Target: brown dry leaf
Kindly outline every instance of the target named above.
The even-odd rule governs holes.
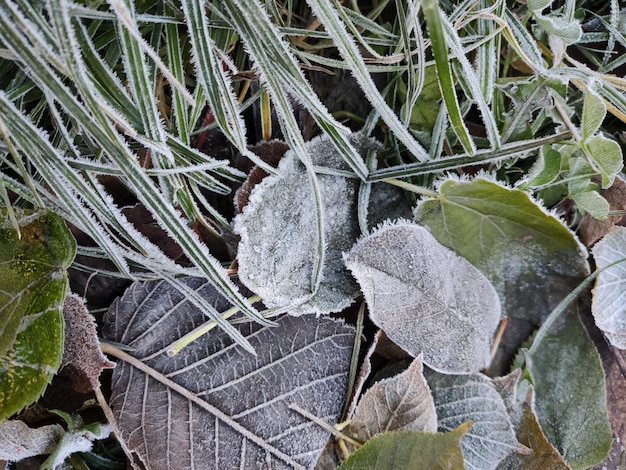
[[[370,388],[361,398],[353,416],[349,429],[349,434],[353,435],[364,441],[379,433],[404,430],[436,432],[437,428],[437,419],[434,402],[427,383],[423,375],[423,368],[422,359],[420,354],[405,371],[393,377],[379,381]]]
[[[66,297],[63,309],[65,324],[65,335],[64,352],[61,367],[70,378],[72,386],[78,393],[87,393],[99,387],[99,376],[102,369],[114,367],[114,363],[110,362],[103,354],[98,340],[94,318],[87,310],[84,299],[74,294],[70,294]]]
[[[608,233],[609,229],[615,225],[623,225],[623,216],[611,216],[603,221],[598,220],[587,214],[583,219],[578,230],[578,234],[583,244],[588,247],[592,246],[596,242]],[[601,195],[609,202],[610,210],[622,211],[626,210],[626,182],[617,175],[612,186],[606,189],[601,191]]]

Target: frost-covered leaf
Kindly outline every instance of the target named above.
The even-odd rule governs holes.
[[[127,446],[135,451],[152,470],[178,468],[312,468],[328,439],[327,431],[289,407],[296,405],[332,425],[336,423],[344,401],[355,330],[337,319],[285,316],[277,320],[278,327],[267,327],[251,322],[238,324],[239,330],[258,353],[254,357],[221,331],[215,331],[190,345],[171,358],[166,354],[169,344],[206,321],[205,315],[165,282],[135,283],[110,309],[106,316],[105,337],[130,346],[136,361],[117,350],[117,355],[125,360],[114,368],[111,404]],[[231,306],[205,279],[191,278],[184,281],[221,312]]]
[[[571,197],[573,199],[581,213],[587,213],[599,220],[604,220],[608,217],[610,208],[608,201],[601,196],[597,191],[591,190],[572,194]]]
[[[0,461],[17,462],[26,458],[43,454],[48,454],[52,452],[64,433],[63,427],[57,424],[49,425],[36,428],[31,428],[21,420],[6,420],[0,424]]]
[[[295,306],[288,311],[293,315],[308,313],[327,313],[339,311],[349,305],[358,291],[358,287],[343,265],[341,254],[350,248],[360,233],[356,211],[358,180],[334,174],[317,174],[323,208],[324,244],[324,261],[319,288],[315,291],[315,273],[318,260],[317,210],[306,169],[293,151],[288,151],[280,162],[277,175],[267,177],[251,191],[248,205],[235,220],[234,226],[241,239],[238,252],[239,277],[248,288],[261,296],[268,307],[280,307]],[[307,145],[313,164],[333,170],[349,171],[349,167],[327,136],[312,139]],[[380,144],[360,134],[353,134],[349,140],[364,156],[368,151],[378,149]]]
[[[538,324],[588,274],[587,253],[572,232],[555,217],[547,213],[523,191],[510,189],[483,178],[479,178],[471,182],[446,181],[441,185],[438,197],[424,201],[416,210],[416,222],[428,227],[439,242],[454,250],[473,264],[492,282],[498,293],[506,316],[530,319]]]
[[[582,29],[580,23],[577,21],[568,21],[564,18],[557,16],[549,15],[545,15],[535,15],[538,26],[539,25],[547,32],[561,39],[565,45],[570,45],[579,41],[582,35]]]
[[[445,433],[431,433],[415,431],[400,431],[381,434],[373,437],[357,450],[340,466],[338,470],[388,470],[413,469],[446,470],[463,468],[463,456],[459,442],[471,426],[471,423],[464,423],[452,431]]]
[[[550,183],[556,179],[561,169],[561,157],[560,153],[549,146],[543,146],[540,152],[538,161],[531,169],[529,173],[530,180],[527,184],[531,187],[535,187]]]
[[[358,280],[368,305],[372,321],[384,331],[390,339],[415,357],[423,352],[425,364],[434,369],[450,373],[467,373],[480,370],[488,365],[490,357],[489,353],[494,333],[500,319],[500,307],[497,294],[487,279],[467,261],[443,246],[424,228],[406,221],[402,221],[392,225],[385,225],[359,241],[345,257],[346,265]]]
[[[111,431],[111,424],[102,425],[99,423],[84,424],[80,415],[71,415],[57,410],[53,411],[60,416],[66,421],[68,428],[59,441],[57,445],[48,458],[41,465],[40,470],[54,470],[63,464],[67,457],[76,452],[87,452],[91,450],[95,440],[99,440],[107,438]]]
[[[591,159],[593,164],[602,177],[602,188],[610,187],[615,177],[623,168],[623,158],[621,148],[617,142],[602,135],[598,134],[583,143],[586,153]]]
[[[595,245],[592,251],[598,269],[606,268],[598,274],[592,300],[592,312],[594,316],[596,325],[602,330],[613,345],[621,349],[626,349],[626,261],[607,268],[611,264],[626,258],[626,228],[617,226],[612,228],[606,236]]]
[[[501,89],[511,101],[510,111],[504,115],[503,136],[503,141],[514,141],[524,139],[530,139],[534,137],[532,131],[531,126],[534,120],[534,116],[538,110],[551,106],[552,100],[550,93],[550,83],[543,79],[536,77],[535,78],[512,81],[500,86]]]
[[[20,239],[3,210],[0,214],[0,333],[0,420],[5,419],[35,401],[43,392],[60,364],[63,351],[63,320],[61,312],[67,288],[67,269],[74,257],[76,244],[74,239],[61,218],[51,212],[40,212],[29,214],[19,212]]]
[[[361,399],[351,420],[348,433],[355,436],[364,441],[379,433],[406,430],[433,432],[437,431],[437,421],[434,404],[430,391],[422,373],[423,368],[421,357],[417,357],[405,371],[393,377],[381,380],[368,389]]]
[[[542,429],[548,439],[559,451],[573,469],[584,469],[601,462],[610,450],[612,442],[612,432],[608,421],[604,372],[599,355],[576,315],[568,314],[553,330],[548,332],[538,344],[533,343],[531,350],[525,350],[523,355],[525,375],[535,388],[535,410]]]
[[[62,362],[60,368],[66,371],[75,390],[80,393],[88,393],[100,386],[99,377],[102,368],[110,368],[114,366],[102,353],[97,335],[95,320],[86,307],[84,299],[74,294],[69,294],[64,301],[63,314],[65,322],[65,342]]]
[[[598,131],[606,115],[606,107],[601,97],[592,91],[588,91],[585,95],[584,100],[581,126],[582,140],[586,141]]]
[[[601,190],[601,196],[608,201],[610,210],[615,211],[616,215],[609,216],[606,220],[600,221],[591,216],[587,215],[583,218],[578,228],[577,233],[584,245],[590,247],[607,234],[612,227],[620,223],[622,218],[621,211],[626,211],[626,181],[620,177],[618,175],[609,189]]]
[[[446,375],[426,370],[425,375],[433,395],[438,419],[439,431],[450,431],[466,421],[473,421],[473,426],[463,438],[461,444],[465,461],[465,467],[469,470],[486,470],[495,469],[500,461],[512,453],[526,450],[517,440],[503,399],[490,379],[482,374],[458,376]]]

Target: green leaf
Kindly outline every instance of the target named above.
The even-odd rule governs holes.
[[[476,153],[476,148],[463,119],[455,89],[453,77],[448,54],[448,46],[446,39],[442,17],[437,0],[425,0],[423,3],[423,9],[431,42],[431,46],[437,70],[441,92],[449,115],[450,122],[465,151],[470,155]]]
[[[561,154],[550,146],[543,146],[540,152],[539,158],[529,173],[532,178],[528,183],[528,186],[533,187],[538,187],[550,183],[556,179],[561,169]]]
[[[363,446],[355,451],[337,470],[389,470],[419,468],[434,470],[455,469],[464,468],[463,457],[460,446],[460,440],[471,427],[471,423],[465,422],[449,433],[429,433],[417,431],[402,431],[380,434],[367,441]]]
[[[87,452],[91,450],[93,445],[93,441],[103,439],[109,436],[111,429],[111,424],[102,425],[99,423],[84,424],[82,418],[78,415],[70,415],[59,410],[53,410],[54,413],[58,415],[66,421],[68,429],[63,435],[50,455],[41,465],[40,470],[54,470],[60,467],[69,455],[78,452]]]
[[[559,451],[573,470],[587,468],[601,462],[607,456],[612,444],[612,433],[607,414],[606,393],[603,368],[599,355],[576,315],[571,314],[564,317],[559,325],[544,336],[539,343],[532,346],[533,353],[525,351],[525,373],[535,388],[535,410],[543,431],[548,439]]]
[[[583,142],[587,141],[590,138],[598,131],[606,115],[606,107],[603,100],[595,93],[589,90],[585,95],[584,99],[582,119],[581,129]]]
[[[64,325],[62,315],[62,309],[67,287],[67,269],[73,260],[76,247],[74,239],[60,217],[50,212],[41,212],[26,214],[18,212],[21,238],[11,226],[5,209],[1,212],[0,245],[0,316],[3,320],[0,332],[0,420],[5,419],[35,401],[43,392],[59,366],[62,357]]]
[[[570,45],[579,41],[582,35],[582,29],[580,23],[577,21],[570,21],[558,16],[545,16],[537,14],[535,15],[537,23],[540,26],[548,33],[558,37],[562,40],[565,45]]]
[[[441,186],[438,198],[425,200],[416,211],[416,221],[430,228],[431,232],[439,242],[452,249],[476,266],[493,284],[500,297],[504,315],[529,319],[538,323],[587,275],[588,271],[586,250],[579,243],[572,232],[555,217],[547,213],[525,192],[504,187],[495,182],[480,178],[471,182],[445,181]]]
[[[604,333],[613,345],[621,349],[626,349],[626,265],[623,261],[626,256],[626,227],[614,226],[608,234],[593,247],[593,253],[598,269],[603,269],[598,275],[593,293],[592,306],[592,311],[596,324]],[[612,266],[610,265],[619,261],[619,263]]]
[[[528,9],[534,12],[540,12],[552,3],[552,1],[550,0],[528,0],[527,3]]]
[[[617,142],[602,135],[599,133],[582,144],[586,154],[602,177],[602,187],[607,188],[611,186],[615,177],[623,168],[623,158],[621,148]]]
[[[600,195],[597,191],[591,190],[577,193],[570,196],[574,201],[581,212],[590,214],[593,217],[599,220],[604,220],[608,217],[610,208],[609,204],[605,198]]]

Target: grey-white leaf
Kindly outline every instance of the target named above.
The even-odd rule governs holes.
[[[127,446],[139,454],[149,469],[274,468],[312,468],[328,439],[328,432],[288,407],[294,404],[332,425],[339,417],[344,399],[355,329],[337,320],[309,316],[280,318],[277,327],[264,327],[255,323],[241,323],[238,328],[256,350],[254,357],[220,331],[215,331],[185,348],[177,356],[167,357],[166,351],[170,343],[206,321],[205,315],[166,282],[135,283],[111,307],[106,316],[105,334],[107,338],[131,346],[132,354],[146,366],[144,371],[126,362],[119,363],[114,371],[111,404]],[[222,312],[230,306],[205,279],[191,278],[184,281]]]
[[[26,458],[38,455],[51,453],[61,439],[65,431],[60,425],[56,424],[44,426],[37,428],[30,428],[25,422],[18,420],[6,420],[0,424],[0,461],[4,461],[17,462]]]
[[[476,374],[456,376],[442,374],[428,369],[425,374],[434,399],[440,432],[450,431],[466,421],[473,421],[473,425],[461,441],[461,445],[467,470],[491,470],[496,468],[500,461],[513,452],[521,451],[525,448],[518,442],[504,402],[500,394],[490,379],[482,374]]]
[[[602,330],[613,345],[621,349],[626,349],[626,262],[621,262],[602,271],[598,275],[593,293],[592,306],[592,311],[597,326]],[[591,249],[598,269],[605,268],[609,265],[626,257],[626,227],[615,226]]]
[[[266,306],[276,308],[291,306],[288,313],[295,315],[306,313],[325,314],[340,311],[349,305],[358,292],[358,287],[343,265],[342,253],[350,248],[359,235],[359,229],[356,210],[358,181],[339,174],[351,170],[327,135],[308,141],[307,146],[313,164],[327,169],[330,173],[317,173],[322,201],[322,212],[324,232],[324,262],[320,286],[315,290],[315,264],[318,256],[317,209],[305,168],[293,151],[288,151],[280,162],[277,175],[268,176],[252,190],[248,204],[234,222],[234,228],[241,238],[238,251],[239,276],[244,285],[261,296]],[[363,155],[381,146],[362,134],[352,134],[350,143]]]
[[[352,417],[349,432],[364,441],[379,433],[406,430],[437,432],[437,420],[434,402],[427,383],[422,373],[423,369],[422,359],[418,356],[405,371],[393,377],[381,380],[368,389],[361,399]]]
[[[467,261],[443,246],[424,228],[405,220],[392,225],[385,225],[358,242],[345,258],[346,265],[353,273],[360,285],[368,305],[372,321],[384,331],[388,337],[414,357],[423,352],[423,363],[441,372],[462,374],[479,371],[489,364],[492,338],[500,319],[500,304],[496,291],[484,275]]]

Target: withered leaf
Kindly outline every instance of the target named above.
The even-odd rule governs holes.
[[[368,389],[360,400],[355,412],[351,419],[349,433],[364,441],[379,433],[404,430],[409,430],[433,432],[437,431],[437,419],[433,399],[423,374],[422,360],[421,356],[413,360],[408,369],[393,377],[381,380]]]
[[[166,356],[167,345],[206,321],[205,315],[165,282],[135,283],[123,297],[114,303],[106,316],[105,337],[132,347],[132,356],[140,360],[141,370],[127,362],[118,363],[114,371],[111,404],[127,447],[135,451],[151,470],[178,468],[200,469],[219,468],[312,468],[327,442],[329,433],[289,407],[294,404],[333,426],[339,417],[344,398],[355,330],[337,319],[286,316],[277,320],[277,327],[264,327],[255,323],[240,323],[237,328],[256,350],[256,357],[237,345],[223,332],[215,331],[190,345],[173,357]],[[205,279],[191,278],[184,281],[214,305],[219,312],[230,306]]]
[[[94,318],[87,310],[84,299],[70,292],[64,301],[63,312],[65,324],[65,336],[64,351],[60,369],[65,370],[71,381],[72,388],[80,393],[88,393],[100,386],[99,377],[101,370],[105,368],[110,368],[114,366],[103,354],[98,340]]]

